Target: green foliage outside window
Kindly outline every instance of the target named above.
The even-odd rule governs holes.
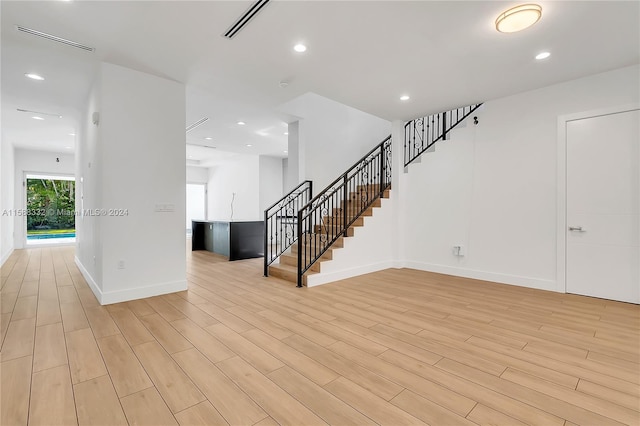
[[[71,180],[37,179],[27,179],[27,231],[44,230],[75,229],[75,181]]]

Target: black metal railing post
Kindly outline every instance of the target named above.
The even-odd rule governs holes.
[[[268,210],[265,210],[264,213],[265,234],[264,237],[264,269],[263,273],[265,277],[268,277],[268,260],[269,262],[268,255],[268,237],[269,239],[268,232],[269,228],[268,223]]]
[[[446,120],[447,116],[447,112],[446,111],[442,113],[443,117],[442,132],[442,140],[444,141],[446,140],[447,130]]]
[[[384,156],[385,144],[383,143],[380,147],[380,168],[379,189],[379,197],[381,198],[383,197],[384,187],[384,179],[385,175],[384,164]]]
[[[302,233],[303,209],[299,209],[297,216],[297,231],[298,235],[297,244],[298,245],[297,250],[297,263],[298,267],[297,276],[297,286],[298,288],[302,287],[303,275],[301,271],[300,265],[302,265],[302,253],[304,242],[304,236]]]

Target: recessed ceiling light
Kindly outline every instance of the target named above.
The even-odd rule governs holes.
[[[511,33],[523,30],[533,25],[541,18],[542,12],[541,6],[534,4],[523,4],[509,9],[499,15],[495,22],[495,26],[497,31],[505,33]]]
[[[214,138],[210,137],[206,137],[203,139],[207,140],[211,140]]]
[[[35,80],[41,81],[45,80],[43,79],[45,78],[37,74],[33,73],[25,73],[24,75],[28,78]]]
[[[38,116],[34,116],[31,118],[38,120],[44,120],[44,118]]]
[[[548,58],[550,56],[550,52],[542,52],[537,55],[536,55],[535,59],[540,60]]]
[[[294,50],[299,53],[302,53],[306,51],[307,49],[306,45],[299,43],[294,46]]]
[[[67,135],[72,136],[76,136],[76,134],[74,133],[70,133]]]
[[[245,125],[246,123],[242,121],[238,121],[237,124],[240,125]]]
[[[401,101],[406,101],[410,99],[410,96],[406,95],[402,95],[400,98]]]
[[[289,133],[288,132],[284,132],[284,135],[288,135]]]
[[[282,151],[286,154],[289,152],[286,150]]]
[[[252,144],[246,144],[247,147],[252,147]]]

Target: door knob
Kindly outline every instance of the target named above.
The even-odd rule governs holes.
[[[582,226],[575,227],[569,226],[569,231],[584,232],[586,232],[587,231],[583,229]]]

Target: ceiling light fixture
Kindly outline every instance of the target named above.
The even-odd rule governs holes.
[[[67,45],[73,47],[92,52],[95,51],[95,48],[84,45],[77,42],[66,39],[50,34],[35,30],[30,28],[24,27],[17,25],[16,28],[19,31],[32,35],[36,36]]]
[[[307,49],[307,48],[304,44],[300,43],[294,46],[294,50],[299,53],[302,53],[306,51]]]
[[[534,4],[523,4],[509,9],[499,15],[495,22],[495,26],[497,31],[505,33],[511,33],[523,30],[533,25],[541,18],[542,12],[541,6]]]
[[[210,137],[206,137],[203,139],[207,140],[211,140],[214,138]]]
[[[289,152],[286,150],[282,151],[286,154]]]
[[[188,132],[201,125],[208,121],[209,119],[208,117],[204,117],[189,126],[186,127],[186,132]]]
[[[548,58],[550,56],[550,52],[542,52],[535,56],[536,61],[537,60],[542,60]]]
[[[252,144],[246,144],[247,147],[252,147]]]
[[[25,73],[24,75],[28,78],[39,81],[43,81],[44,79],[45,78],[37,74],[31,73]]]
[[[72,136],[76,136],[76,134],[74,133],[70,133],[67,135]]]
[[[284,135],[289,135],[289,133],[288,132],[284,132]]]
[[[242,121],[238,121],[237,124],[242,126],[243,125],[247,124],[246,123]]]
[[[410,99],[410,96],[406,95],[402,95],[400,98],[401,101],[406,101]]]
[[[59,118],[62,118],[62,115],[50,113],[42,112],[38,111],[28,110],[19,108],[15,109],[20,112],[35,114],[39,116],[43,115],[48,116]]]
[[[33,116],[32,118],[36,120],[44,120],[44,118],[37,116]]]
[[[258,0],[249,7],[245,13],[238,18],[224,34],[223,36],[229,39],[233,38],[238,32],[248,24],[250,20],[254,18],[255,16],[270,0]]]

